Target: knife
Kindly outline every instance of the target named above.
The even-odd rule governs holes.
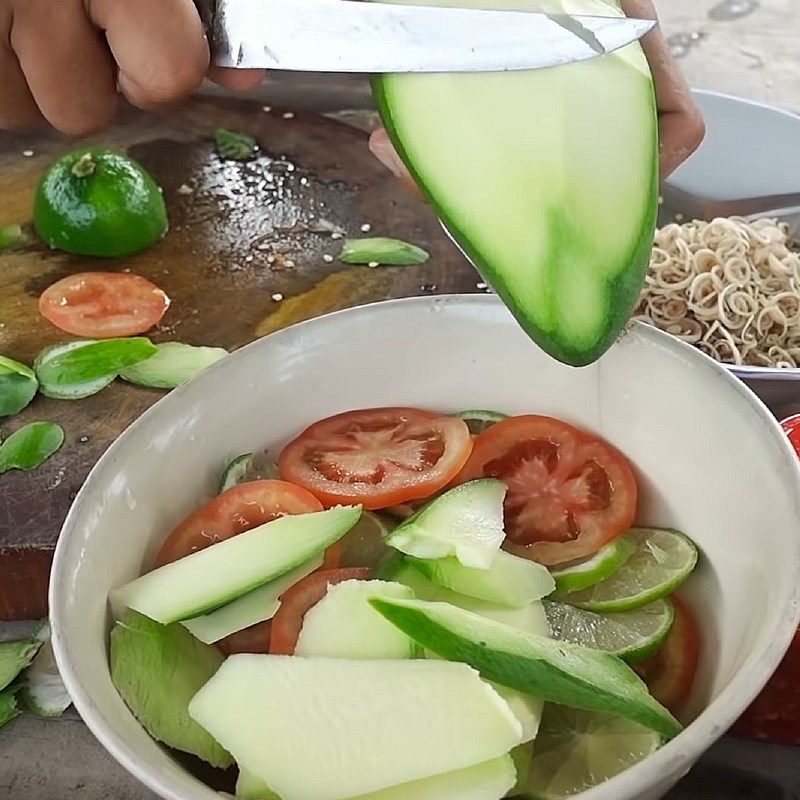
[[[585,16],[360,2],[356,0],[196,0],[210,42],[213,63],[222,67],[272,69],[316,72],[373,73],[505,71],[545,68],[589,59],[618,49],[639,39],[656,25],[655,21],[621,17]]]

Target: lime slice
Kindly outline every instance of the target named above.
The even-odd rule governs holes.
[[[396,524],[392,521],[378,514],[365,510],[358,522],[340,541],[341,550],[340,567],[344,568],[355,567],[375,567],[386,555],[390,549],[385,543],[386,538]]]
[[[457,413],[456,416],[465,421],[471,434],[478,435],[496,423],[508,418],[508,415],[498,412],[487,410],[468,410]]]
[[[560,568],[551,568],[551,573],[556,583],[556,591],[558,595],[574,592],[587,588],[607,579],[619,570],[627,561],[637,548],[635,541],[630,537],[622,536],[604,547],[592,557]]]
[[[659,735],[634,722],[604,713],[580,710],[547,703],[544,709],[540,728],[535,743],[527,789],[528,796],[537,800],[560,800],[583,792],[611,778],[655,752],[661,744]]]
[[[683,534],[672,530],[640,528],[631,530],[627,535],[638,547],[621,568],[609,578],[588,588],[565,595],[559,599],[588,611],[626,611],[638,608],[670,594],[688,577],[697,563],[698,551],[694,544]]]
[[[630,661],[638,661],[649,657],[659,650],[670,633],[674,619],[674,608],[667,600],[660,600],[638,609],[626,612],[597,613],[583,610],[567,604],[558,602],[543,602],[553,638],[608,652]]]

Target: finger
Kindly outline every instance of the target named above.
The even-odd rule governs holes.
[[[662,178],[666,177],[697,149],[705,136],[705,125],[701,114],[694,101],[690,88],[659,30],[653,30],[642,39],[642,46],[649,63],[653,77],[659,114],[660,140],[660,169]],[[649,19],[657,19],[655,8],[650,0],[623,0],[622,7],[628,16]]]
[[[215,83],[230,91],[239,92],[257,91],[261,86],[264,78],[264,71],[257,69],[236,69],[211,66],[206,76]]]
[[[23,73],[16,56],[9,46],[0,47],[0,74],[2,78],[0,82],[0,129],[11,130],[22,130],[39,126],[43,124],[44,120],[28,87]]]
[[[16,6],[9,39],[18,60],[31,94],[42,114],[54,127],[66,133],[76,135],[89,133],[106,125],[113,118],[117,100],[115,71],[110,55],[101,35],[90,23],[79,0],[63,0],[55,3],[44,0],[28,0]]]
[[[128,99],[137,106],[146,108],[176,101],[189,95],[201,84],[209,63],[208,46],[199,16],[191,0],[85,0],[89,14],[96,25],[105,31],[108,43],[119,70],[119,86]]]
[[[405,188],[420,199],[424,199],[424,196],[395,150],[385,130],[379,129],[371,134],[369,141],[369,149],[381,163],[401,181]]]

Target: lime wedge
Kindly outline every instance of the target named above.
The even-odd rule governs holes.
[[[496,423],[508,418],[507,414],[488,410],[468,410],[457,413],[456,416],[465,421],[471,434],[478,435]]]
[[[674,619],[674,608],[667,600],[660,600],[635,610],[624,612],[597,613],[583,610],[564,603],[547,601],[543,603],[553,638],[608,652],[632,662],[648,658],[660,649],[670,632]]]
[[[590,789],[642,760],[657,750],[661,742],[659,735],[634,722],[604,713],[579,710],[548,703],[544,709],[541,725],[534,747],[527,790],[528,796],[537,800],[560,800]]]
[[[585,589],[607,579],[619,570],[627,561],[637,548],[635,541],[627,536],[623,536],[608,544],[590,558],[561,567],[551,568],[551,573],[556,583],[556,592],[560,595]]]
[[[588,588],[565,595],[559,599],[588,611],[626,611],[638,608],[670,594],[688,577],[697,563],[698,551],[694,544],[683,534],[672,530],[640,528],[631,530],[627,535],[637,546],[636,550],[619,570],[607,579]]]

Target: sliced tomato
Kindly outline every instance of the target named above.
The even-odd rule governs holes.
[[[644,680],[653,696],[673,713],[677,713],[690,695],[696,675],[699,656],[700,640],[698,628],[693,615],[688,606],[674,595],[670,599],[675,609],[675,618],[669,637],[656,655],[635,665],[634,668]]]
[[[281,598],[281,606],[272,621],[271,639],[269,652],[273,654],[293,655],[306,612],[323,598],[331,585],[351,579],[362,580],[368,578],[372,572],[369,568],[357,567],[344,569],[318,571],[308,576],[290,588]]]
[[[348,412],[317,422],[284,448],[277,461],[282,478],[304,487],[328,506],[359,503],[372,511],[430,496],[450,482],[465,464],[472,448],[472,440],[466,423],[460,419],[409,408],[381,408]]]
[[[496,424],[478,436],[469,460],[457,479],[458,484],[481,477],[497,477],[509,486],[505,501],[506,549],[549,566],[589,556],[630,527],[634,520],[637,501],[637,485],[629,463],[617,450],[601,439],[551,417],[528,415],[509,418]]]
[[[243,483],[228,489],[207,503],[180,523],[169,535],[158,553],[155,563],[156,567],[172,562],[235,535],[285,515],[308,513],[323,510],[320,502],[306,490],[283,481],[273,480],[263,480]]]
[[[794,415],[782,421],[781,426],[788,437],[796,453],[800,456],[800,415]]]
[[[216,642],[216,646],[227,656],[239,653],[249,653],[264,654],[269,653],[271,626],[271,619],[254,625],[232,634]]]
[[[781,663],[766,686],[731,729],[733,735],[742,738],[766,741],[800,747],[800,631],[797,631]]]
[[[72,275],[55,282],[43,292],[39,300],[40,314],[63,331],[78,336],[92,338],[105,338],[130,336],[146,332],[159,322],[170,305],[170,299],[164,292],[144,277],[126,273],[92,272]]]

